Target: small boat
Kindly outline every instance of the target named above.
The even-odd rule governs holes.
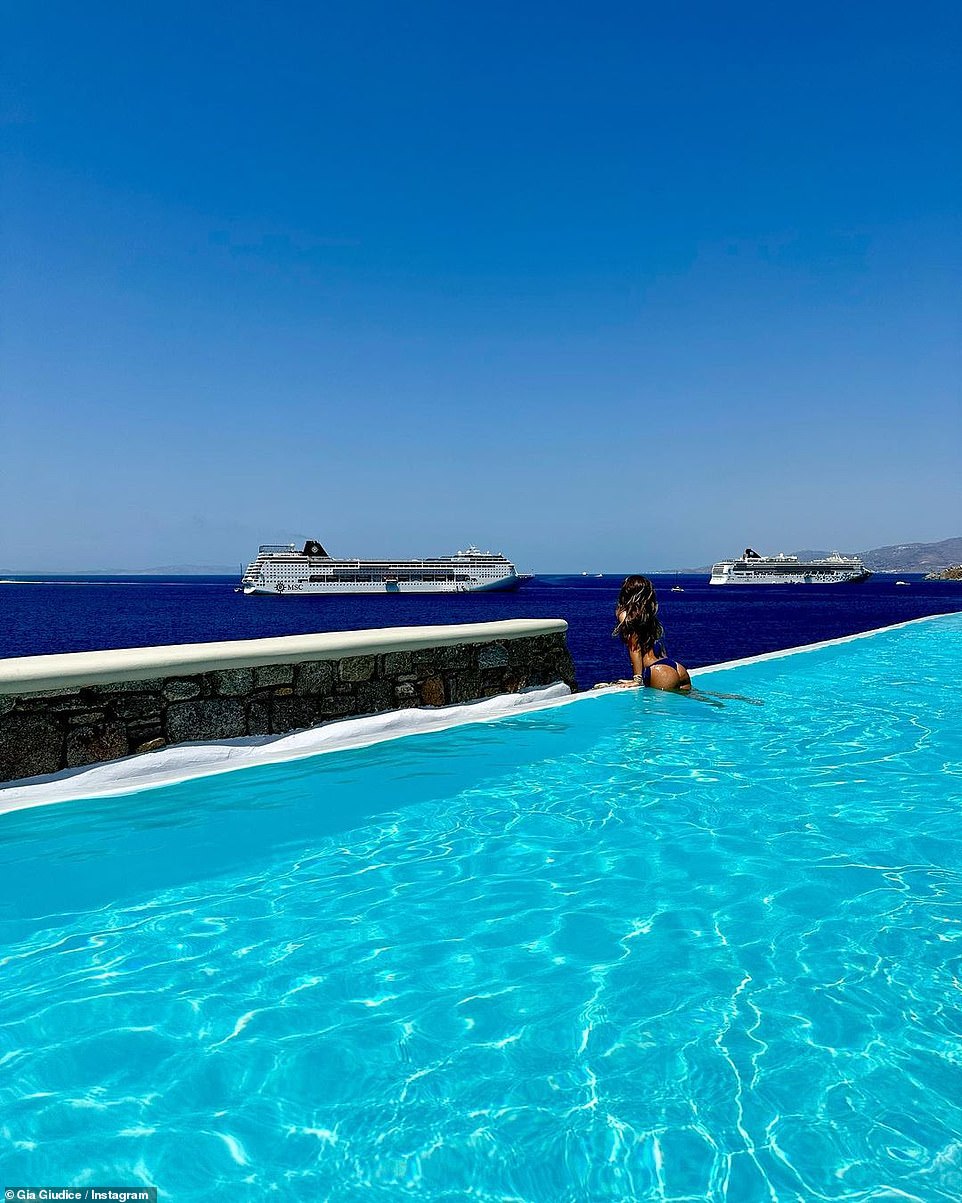
[[[676,585],[671,588],[670,592],[677,593],[684,592],[684,586]]]
[[[897,580],[895,583],[896,586],[908,587],[909,582],[902,580]]]

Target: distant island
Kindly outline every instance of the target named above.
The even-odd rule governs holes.
[[[15,577],[29,576],[42,577],[53,577],[76,576],[84,577],[101,576],[115,577],[132,576],[239,576],[243,569],[236,566],[232,567],[224,565],[174,565],[159,567],[106,569],[108,568],[84,568],[55,570],[26,570],[0,569],[0,576]]]
[[[935,542],[892,545],[859,552],[843,551],[847,555],[858,555],[869,570],[875,574],[900,573],[927,574],[927,579],[962,580],[962,536]],[[0,569],[0,577],[45,576],[190,576],[198,575],[239,577],[243,571],[243,565],[212,564],[208,565],[182,564],[157,567],[123,568],[81,568],[56,571],[48,570]],[[693,568],[655,569],[656,574],[665,573],[708,574],[711,570],[711,564]],[[819,550],[805,549],[792,553],[802,560],[825,558],[837,549]],[[741,549],[735,548],[720,554],[719,559],[737,556]]]
[[[886,546],[858,552],[842,552],[847,555],[858,555],[868,569],[874,573],[930,573],[930,579],[962,579],[954,576],[947,577],[935,576],[947,570],[954,570],[962,561],[962,536],[931,543],[916,543]],[[819,559],[830,555],[836,549],[822,550],[805,549],[790,553],[798,556],[800,560]],[[695,573],[710,572],[711,565],[693,569],[677,570]]]

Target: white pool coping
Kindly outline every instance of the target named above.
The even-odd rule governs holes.
[[[881,634],[945,618],[958,618],[962,611],[949,612],[922,616],[886,626],[831,639],[720,663],[691,670],[690,676],[695,676],[786,657],[861,640]]]
[[[333,721],[288,735],[247,737],[229,740],[179,744],[156,751],[0,786],[0,814],[27,808],[89,798],[130,794],[195,778],[239,770],[257,765],[285,762],[343,750],[369,746],[389,740],[454,728],[465,724],[493,722],[506,717],[623,694],[626,687],[614,685],[572,694],[567,685],[557,684],[454,706],[398,710],[376,715]],[[859,633],[692,669],[692,679],[730,669],[794,656],[941,619],[959,617],[959,611],[921,617]]]
[[[0,694],[11,695],[113,683],[195,675],[203,672],[281,664],[292,664],[404,652],[462,644],[484,643],[566,633],[568,624],[564,619],[514,619],[489,622],[384,628],[190,644],[166,645],[20,657],[0,660]]]

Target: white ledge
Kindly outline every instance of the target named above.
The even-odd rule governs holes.
[[[302,759],[320,754],[368,746],[380,741],[444,730],[469,723],[490,722],[506,716],[549,708],[573,699],[568,685],[556,684],[448,707],[408,709],[330,722],[282,736],[258,736],[174,745],[155,752],[61,771],[55,774],[0,784],[0,813],[80,799],[132,793],[181,781],[247,768],[256,765]]]
[[[482,643],[564,633],[568,624],[562,619],[518,619],[495,622],[373,629],[218,642],[118,649],[0,659],[0,695],[18,695],[58,689],[77,689],[90,685],[193,675],[216,670],[339,659],[345,657],[381,654],[452,645]]]

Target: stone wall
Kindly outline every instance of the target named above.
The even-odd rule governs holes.
[[[205,671],[83,684],[74,681],[62,688],[27,690],[0,674],[0,716],[0,782],[21,779],[152,750],[180,742],[287,733],[330,720],[405,708],[460,703],[562,681],[575,689],[574,670],[563,631],[545,634],[337,656],[283,663],[237,664]]]

